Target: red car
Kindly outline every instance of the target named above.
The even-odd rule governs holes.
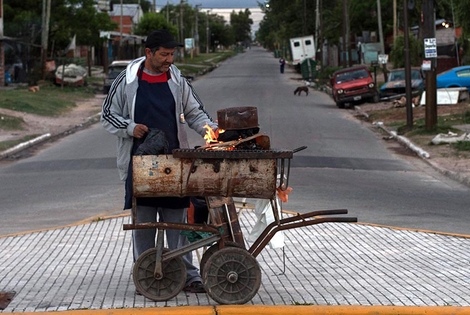
[[[344,108],[347,103],[351,108],[355,104],[367,101],[374,102],[374,103],[379,101],[379,95],[377,90],[371,73],[366,66],[356,66],[342,69],[335,71],[330,80],[331,88],[332,86],[332,95],[334,100],[339,108]]]

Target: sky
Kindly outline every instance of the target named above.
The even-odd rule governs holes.
[[[186,0],[188,4],[192,6],[201,5],[201,8],[211,8],[215,9],[230,8],[259,8],[258,2],[263,2],[263,0],[205,0]],[[157,7],[165,5],[167,2],[171,4],[176,4],[180,3],[180,0],[149,0],[156,2]]]
[[[245,8],[249,8],[251,13],[250,18],[254,21],[251,29],[252,33],[256,32],[259,28],[259,23],[263,18],[263,14],[259,7],[258,2],[263,2],[263,0],[185,0],[189,5],[194,7],[199,4],[200,10],[206,10],[210,9],[212,14],[217,14],[223,16],[226,21],[229,22],[230,14],[234,9],[235,12],[244,11]],[[167,1],[170,4],[179,4],[181,0],[148,0],[157,6],[157,10],[167,4]]]

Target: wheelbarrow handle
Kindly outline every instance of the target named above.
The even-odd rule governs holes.
[[[297,148],[292,150],[293,153],[295,153],[303,150],[307,148],[307,146],[302,146]]]

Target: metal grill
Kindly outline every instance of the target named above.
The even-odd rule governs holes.
[[[185,159],[185,158],[196,159],[291,159],[293,156],[293,151],[273,150],[240,150],[236,149],[231,151],[223,150],[218,151],[214,150],[194,149],[177,149],[172,151],[173,157]]]

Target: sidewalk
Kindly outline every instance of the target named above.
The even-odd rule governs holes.
[[[183,292],[167,302],[154,302],[136,294],[132,278],[131,231],[124,231],[121,226],[130,219],[126,215],[52,230],[0,237],[1,258],[0,290],[16,294],[3,313],[70,311],[96,314],[99,309],[108,314],[116,313],[124,314],[149,312],[163,314],[295,314],[424,314],[470,314],[470,237],[456,236],[351,223],[326,223],[284,231],[286,246],[282,249],[272,249],[267,245],[257,258],[262,270],[261,287],[253,299],[244,306],[218,306],[207,294],[191,294]],[[253,210],[240,211],[240,223],[246,240],[256,220]]]

